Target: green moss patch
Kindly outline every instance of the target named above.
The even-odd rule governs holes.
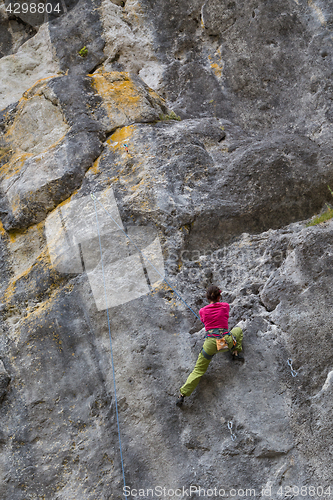
[[[81,57],[86,57],[88,54],[88,50],[86,46],[83,47],[83,49],[82,47],[78,53]]]
[[[327,208],[329,209],[322,214],[315,217],[311,222],[306,225],[306,227],[314,226],[322,222],[325,222],[333,217],[333,211],[331,208]]]
[[[332,217],[333,219],[333,210],[330,206],[326,204],[327,208],[327,210],[323,213],[314,217],[307,225],[306,223],[306,227],[314,226],[321,223],[331,219]],[[328,187],[328,188],[333,197],[333,192],[329,186]]]
[[[174,111],[172,111],[168,114],[160,114],[159,116],[160,120],[164,121],[169,120],[174,120],[181,121],[181,120],[180,116],[177,116]]]

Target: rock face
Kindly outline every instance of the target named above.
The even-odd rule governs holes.
[[[333,9],[329,2],[297,0],[200,1],[63,0],[48,13],[10,13],[7,2],[0,7],[0,272],[0,452],[0,498],[6,500],[107,500],[124,498],[124,483],[129,497],[160,498],[199,496],[230,496],[328,498],[332,493],[332,414],[333,346],[332,288],[333,220],[309,227],[307,222],[333,201],[328,186],[333,187],[332,134]],[[206,304],[205,288],[216,283],[223,289],[223,300],[231,304],[230,326],[240,325],[244,332],[244,364],[233,363],[228,354],[216,355],[199,385],[180,410],[175,405],[176,395],[192,369],[202,345],[205,331],[195,315]]]
[[[9,382],[10,381],[10,377],[7,372],[4,366],[2,361],[0,361],[0,399],[2,400],[7,391]]]

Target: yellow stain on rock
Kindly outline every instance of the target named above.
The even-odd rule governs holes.
[[[36,225],[37,232],[38,232],[40,237],[43,238],[44,238],[44,233],[45,221],[42,221]]]
[[[8,179],[20,173],[24,165],[25,161],[29,158],[33,156],[31,153],[27,153],[21,154],[15,153],[11,160],[11,161],[3,165],[0,169],[0,179]]]
[[[73,197],[78,193],[79,189],[76,189],[69,197],[57,205],[54,210],[55,210],[66,205],[71,202]]]
[[[37,232],[40,240],[44,240],[44,227],[45,223],[46,222],[42,221],[40,223],[30,226],[26,229],[12,230],[8,232],[10,243],[12,244],[16,242],[18,238],[20,238],[23,236],[27,235],[29,240],[29,235],[34,234],[32,233]]]
[[[50,75],[52,76],[45,77],[40,79],[35,82],[33,86],[28,89],[24,92],[22,98],[18,101],[24,100],[29,98],[37,92],[42,86],[47,81],[54,78],[59,78],[63,76],[64,75]]]
[[[93,173],[94,174],[98,174],[100,172],[99,165],[100,161],[100,157],[98,157],[94,162],[92,167],[90,167],[89,171]]]
[[[313,9],[314,9],[317,15],[320,22],[323,26],[326,25],[326,21],[323,13],[321,9],[315,3],[313,0],[308,0],[308,5]]]
[[[47,250],[44,250],[37,258],[29,267],[19,274],[12,278],[9,284],[4,293],[5,302],[8,304],[11,300],[15,294],[15,289],[18,282],[29,275],[38,262],[42,262],[44,266],[46,266],[52,269],[52,266],[50,265],[49,258]],[[56,288],[55,282],[49,289]]]
[[[210,64],[210,65],[214,72],[216,76],[220,79],[222,78],[222,73],[224,65],[222,61],[221,50],[219,47],[214,54],[215,55],[209,55],[208,57]]]
[[[112,135],[107,141],[108,144],[113,147],[119,149],[123,149],[125,143],[129,142],[132,136],[134,127],[133,125],[129,125],[131,126],[126,126],[116,130]]]
[[[15,290],[17,282],[22,279],[28,276],[32,269],[35,264],[35,263],[30,266],[23,272],[19,275],[12,279],[4,293],[5,300],[7,304],[8,304],[15,294]]]
[[[7,233],[6,232],[1,221],[0,222],[0,233],[2,236],[6,236]]]
[[[54,306],[54,302],[57,296],[60,296],[61,290],[54,290],[51,295],[47,299],[42,302],[41,302],[31,311],[27,312],[24,318],[24,323],[28,322],[35,317],[45,316],[51,311],[53,306]],[[34,325],[32,325],[33,329]]]
[[[15,243],[17,239],[18,238],[23,235],[27,233],[27,230],[20,231],[14,230],[15,231],[11,231],[7,234],[9,234],[9,239],[11,244]]]
[[[10,282],[3,295],[5,303],[8,304],[9,304],[11,300],[14,296],[15,294],[15,290],[16,282]]]
[[[120,108],[125,114],[132,108],[136,108],[142,99],[143,99],[142,90],[134,84],[129,75],[129,73],[123,72],[112,72],[108,73],[102,71],[88,76],[92,77],[93,85],[98,93],[102,97],[110,119],[113,118],[115,111],[115,106]]]
[[[150,87],[148,91],[150,96],[161,105],[165,105],[165,100],[152,89]]]
[[[29,332],[33,333],[34,329],[34,324],[29,325],[29,320],[43,316],[45,318],[51,310],[57,297],[65,290],[65,293],[70,293],[74,287],[71,285],[67,286],[64,288],[59,288],[59,283],[53,283],[46,292],[47,296],[44,300],[40,302],[31,310],[26,311],[24,315],[23,322],[27,327]],[[4,300],[7,306],[10,306],[10,301],[14,298],[15,294],[15,290],[18,279],[21,279],[28,275],[34,265],[34,264],[18,277],[14,280],[12,280],[4,293]],[[44,258],[41,254],[39,260],[44,260]]]
[[[219,78],[223,77],[222,76],[223,65],[222,67],[220,66],[216,63],[211,63],[211,66],[214,71],[215,75]]]

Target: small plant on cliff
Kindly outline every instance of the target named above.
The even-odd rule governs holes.
[[[174,120],[181,121],[181,120],[180,116],[177,116],[174,111],[172,111],[168,114],[164,115],[165,114],[160,114],[159,116],[160,120]]]
[[[317,216],[312,219],[312,221],[307,224],[306,227],[308,227],[316,225],[322,222],[324,222],[333,218],[333,209],[327,204],[326,203],[327,209],[323,214]],[[333,196],[333,192],[329,186],[328,187],[328,188],[332,196]]]
[[[86,46],[83,47],[83,49],[82,47],[78,53],[81,57],[86,57],[88,54],[88,50]]]

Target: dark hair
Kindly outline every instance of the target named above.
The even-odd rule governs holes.
[[[206,296],[209,301],[217,302],[220,295],[221,295],[221,290],[216,286],[212,285],[207,289]]]

